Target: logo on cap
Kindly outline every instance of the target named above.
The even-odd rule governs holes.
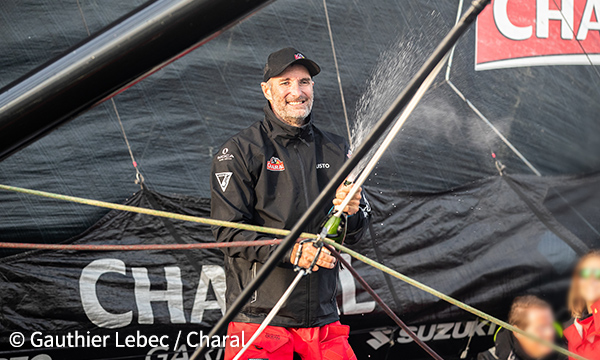
[[[300,53],[296,53],[294,56],[296,60],[303,59],[306,57],[304,55]]]

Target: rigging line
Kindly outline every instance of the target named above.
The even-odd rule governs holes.
[[[581,356],[573,353],[555,344],[548,342],[492,316],[484,312],[462,302],[452,297],[430,287],[418,281],[396,271],[363,255],[329,239],[322,239],[328,244],[340,251],[346,253],[368,265],[387,273],[398,279],[462,309],[483,319],[489,321],[510,331],[518,333],[534,341],[572,358],[580,360],[589,360]]]
[[[284,293],[270,311],[259,327],[248,341],[236,355],[232,360],[239,360],[243,355],[250,347],[262,333],[271,322],[288,299],[300,281],[304,276],[308,274],[307,269],[303,269],[298,272],[296,276]]]
[[[451,50],[450,53],[447,65],[445,76],[445,80],[449,82],[450,73],[453,61],[456,45],[454,45]],[[461,15],[464,2],[464,0],[459,0],[458,8],[456,17],[455,22],[456,25],[460,20],[460,15]]]
[[[566,19],[564,14],[562,10],[562,6],[559,8],[558,3],[557,5],[556,0],[553,0],[553,2],[559,11],[563,19],[563,21],[565,21],[574,37],[575,41],[576,41],[587,59],[595,73],[598,78],[600,79],[600,74],[598,70],[583,46],[581,42],[577,37],[574,31],[574,29],[571,23]],[[562,5],[562,1],[561,4]]]
[[[183,250],[206,249],[211,249],[237,247],[243,247],[264,246],[277,245],[282,241],[279,239],[273,239],[271,240],[237,241],[231,242],[206,243],[164,244],[146,244],[124,245],[96,244],[50,244],[28,243],[20,243],[0,242],[0,248],[20,249],[43,250],[81,251],[140,251],[163,250]]]
[[[537,176],[541,176],[541,174],[517,148],[495,127],[486,116],[484,116],[476,106],[469,100],[465,96],[449,79],[447,82],[452,89],[472,110],[477,116],[493,130],[496,134],[513,152],[516,156],[520,158],[531,171]]]
[[[574,29],[572,25],[566,18],[563,12],[561,7],[559,11],[563,19],[566,23],[571,31],[576,41],[584,54],[588,60],[597,77],[600,79],[600,74],[598,70],[583,46],[580,40],[576,37]],[[600,232],[590,223],[585,219],[583,215],[570,204],[557,189],[553,188],[554,191],[561,199],[596,235],[600,236]],[[558,9],[559,7],[555,0],[552,1]]]
[[[116,105],[114,98],[110,98],[121,129],[122,134],[124,139],[134,168],[136,172],[136,179],[135,183],[141,185],[139,186],[143,189],[144,178],[140,171],[139,171],[137,162],[134,156],[127,136]]]
[[[574,208],[566,198],[557,189],[553,187],[552,189],[569,208],[592,230],[596,235],[600,237],[600,232],[582,215],[578,210]]]
[[[127,136],[119,113],[117,109],[116,103],[113,96],[110,99],[115,113],[121,129],[122,134],[129,152],[130,157],[134,168],[136,172],[136,179],[135,183],[140,185],[141,188],[143,188],[144,178],[140,171],[139,171],[137,162],[134,156]],[[81,5],[80,0],[76,0],[77,6],[85,28],[88,36],[92,36],[88,25]]]
[[[351,147],[352,147],[352,140],[351,127],[349,121],[343,90],[339,68],[337,58],[330,21],[328,11],[326,0],[323,0],[323,3],[325,14],[328,31],[330,40],[333,57],[337,76],[337,80],[340,94],[343,111],[347,129],[348,135],[348,140]]]
[[[450,76],[456,45],[451,50],[446,70],[445,79],[447,83],[451,88],[472,110],[484,123],[488,125],[505,144],[516,154],[534,174],[538,176],[542,175],[539,170],[535,167],[531,163],[491,122],[487,117],[482,114],[479,110],[454,84],[450,79]],[[600,235],[599,231],[577,210],[566,200],[558,190],[554,189],[554,190],[559,196],[575,214],[578,217],[582,220],[586,226],[592,230],[595,234]],[[576,40],[584,53],[590,62],[591,65],[600,78],[600,75],[579,40]],[[456,22],[459,21],[462,10],[464,0],[460,0],[459,3],[457,13]],[[573,33],[573,29],[569,23],[564,17],[561,9],[561,14]],[[553,1],[558,8],[555,0]]]
[[[278,235],[287,235],[291,231],[285,230],[230,222],[172,213],[164,211],[154,210],[87,199],[10,186],[0,184],[0,189],[61,200],[108,208],[118,210],[127,211],[149,215],[158,216],[210,225],[228,227]],[[483,319],[504,327],[511,331],[515,331],[521,333],[535,341],[541,341],[519,329],[513,330],[515,328],[504,322],[438,291],[390,268],[331,240],[323,237],[324,242],[332,246],[338,250],[346,253],[370,266],[380,270],[426,292],[449,303],[469,312]],[[567,352],[558,350],[558,351],[564,354],[580,360],[588,360],[577,355]],[[300,233],[299,238],[318,238],[316,234]],[[556,349],[554,345],[541,343],[546,345]],[[177,244],[169,244],[174,247]]]
[[[349,271],[355,279],[363,288],[395,323],[403,330],[425,351],[432,357],[437,360],[443,360],[443,358],[432,349],[413,332],[393,311],[370,286],[358,272],[352,267],[350,263],[343,258],[339,252],[328,245],[324,245],[340,263],[343,267]]]
[[[85,17],[79,0],[76,0],[77,6],[85,28],[88,36],[92,35],[91,34]]]
[[[533,173],[538,176],[541,176],[540,171],[513,145],[490,121],[487,117],[483,115],[475,105],[469,100],[466,97],[453,83],[450,79],[451,68],[456,47],[456,43],[451,50],[446,70],[445,77],[446,82],[450,87],[471,109],[481,120],[491,128],[494,132]],[[463,0],[460,0],[457,11],[456,24],[459,20],[463,5]]]
[[[589,55],[586,51],[583,45],[576,35],[574,29],[572,25],[566,18],[563,12],[561,6],[560,10],[559,10],[564,22],[565,21],[579,46],[584,54],[588,60],[598,79],[600,79],[600,73],[591,59]],[[561,199],[584,223],[589,228],[597,235],[600,236],[600,232],[577,210],[569,203],[557,189],[553,188],[553,190]],[[552,1],[558,9],[559,7],[555,0]]]
[[[173,219],[198,223],[214,226],[219,226],[254,231],[267,234],[285,236],[289,234],[290,230],[272,228],[260,226],[212,219],[180,214],[165,211],[112,203],[96,200],[41,191],[0,184],[0,190],[4,190],[54,199],[115,210],[132,212],[136,213]],[[317,238],[317,235],[308,233],[301,233],[298,238]]]

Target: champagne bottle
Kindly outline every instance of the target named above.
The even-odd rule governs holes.
[[[342,244],[346,236],[347,224],[347,215],[344,213],[339,217],[334,216],[334,213],[330,213],[326,219],[323,223],[322,228],[326,229],[327,238],[334,240],[337,244]]]

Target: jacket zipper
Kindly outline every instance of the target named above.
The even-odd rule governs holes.
[[[307,184],[305,164],[302,158],[298,149],[298,145],[297,142],[294,146],[295,151],[300,163],[300,166],[302,178],[302,186],[304,193],[306,204],[307,210],[310,205],[306,184]],[[306,307],[307,311],[305,320],[307,324],[310,323],[311,313],[310,301],[311,295],[311,286],[310,275],[307,281],[307,288]],[[310,146],[304,139],[300,138],[301,141],[308,146]]]
[[[301,166],[300,166],[302,178],[302,186],[305,198],[306,206],[307,210],[310,205],[310,203],[306,186],[307,183],[306,178],[305,164],[302,158],[298,149],[298,145],[296,144],[295,143],[294,148],[297,156],[299,160]]]
[[[255,261],[252,266],[252,279],[253,281],[255,277],[256,279],[257,269],[257,264]],[[255,290],[253,296],[250,303],[255,303],[257,300],[257,290]]]

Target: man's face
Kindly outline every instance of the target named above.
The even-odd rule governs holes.
[[[528,317],[527,322],[528,326],[523,330],[551,343],[554,343],[555,339],[556,330],[554,326],[555,319],[551,309],[534,307],[527,310],[526,315]],[[515,335],[524,351],[530,356],[534,358],[541,358],[553,353],[552,349],[523,336],[523,335],[515,333]]]
[[[271,104],[272,109],[278,118],[287,123],[294,126],[302,126],[306,118],[310,114],[313,103],[313,82],[307,69],[301,65],[292,65],[282,73],[276,77],[272,77],[267,83],[263,82],[261,85],[264,95]]]

